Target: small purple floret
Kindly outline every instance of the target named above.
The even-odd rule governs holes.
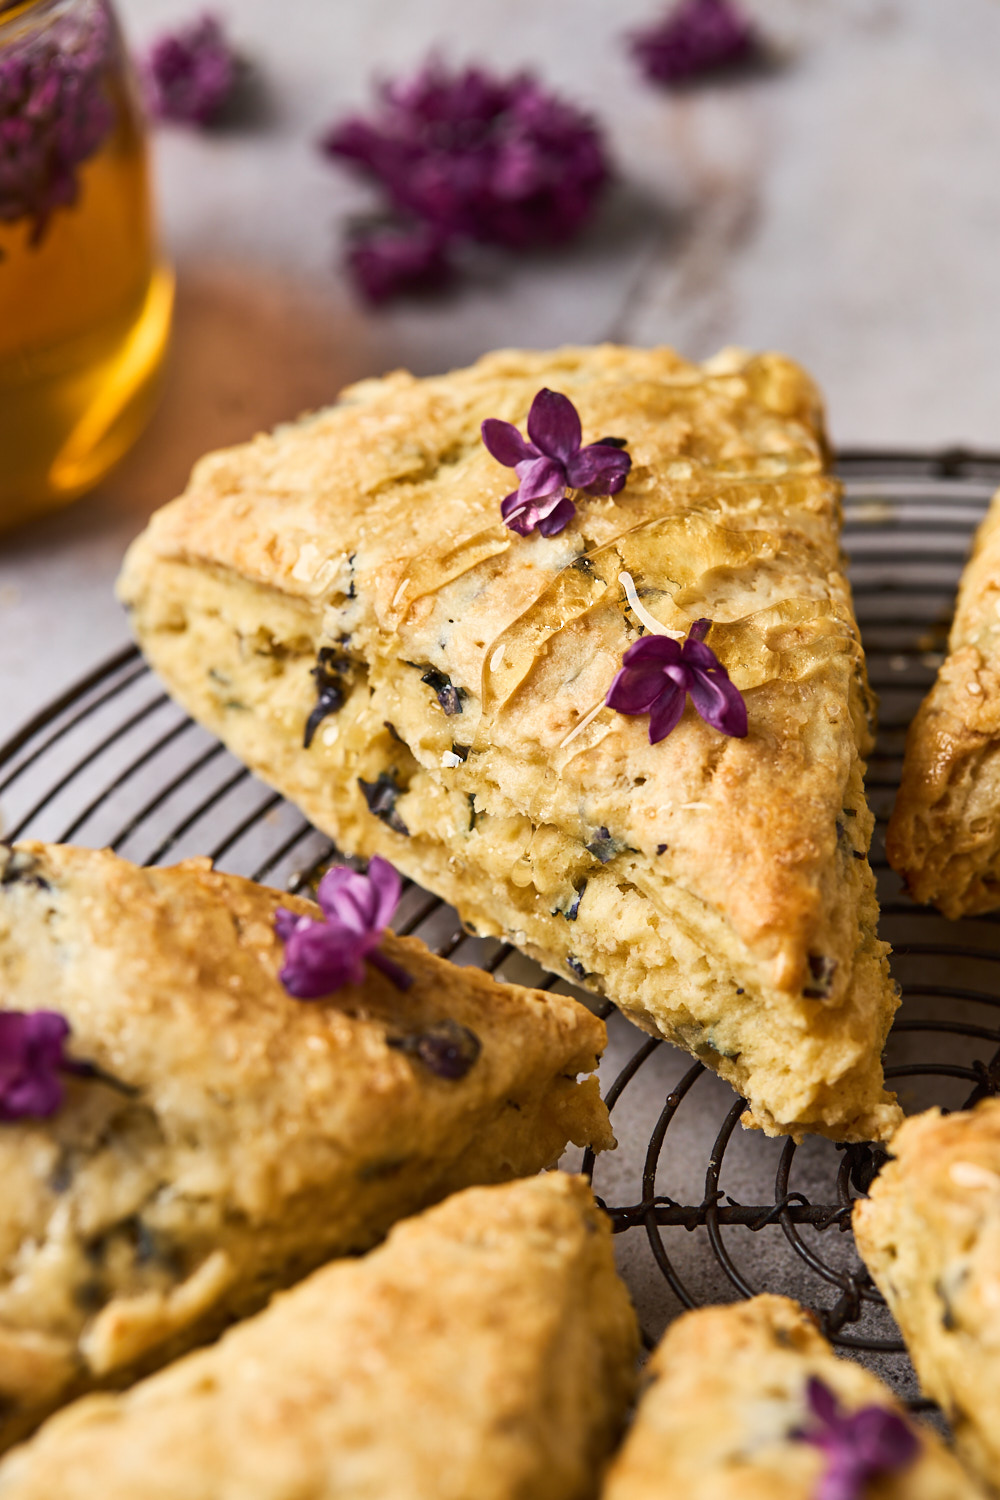
[[[392,211],[406,223],[414,220],[433,232],[439,245],[469,240],[521,250],[570,240],[589,218],[610,173],[602,138],[592,118],[545,90],[531,74],[498,79],[480,68],[452,71],[433,59],[411,80],[381,83],[372,115],[349,117],[330,128],[319,144],[325,155],[352,163],[385,191]],[[365,270],[350,262],[360,278]]]
[[[285,945],[285,961],[279,977],[286,990],[296,998],[306,1000],[329,995],[345,985],[362,983],[366,959],[388,975],[399,988],[408,988],[412,978],[377,949],[400,898],[401,879],[389,862],[373,855],[366,876],[341,866],[331,868],[320,881],[316,896],[326,920],[298,915],[282,907],[275,914],[275,931]]]
[[[616,445],[597,442],[582,447],[582,426],[575,406],[565,395],[544,388],[534,397],[527,420],[528,442],[511,423],[491,418],[481,424],[482,439],[488,451],[500,464],[514,469],[520,481],[518,488],[503,500],[500,512],[507,526],[524,537],[536,528],[545,537],[561,534],[575,514],[576,506],[566,493],[568,487],[595,496],[616,494],[624,487],[631,465],[631,457]]]
[[[901,1415],[878,1405],[868,1405],[850,1414],[842,1413],[834,1392],[821,1380],[813,1375],[807,1385],[807,1402],[817,1425],[797,1432],[794,1436],[821,1449],[826,1456],[827,1466],[814,1500],[864,1500],[869,1481],[880,1476],[905,1470],[913,1463],[919,1452],[919,1439]]]
[[[758,42],[752,25],[729,0],[682,0],[660,23],[629,37],[632,51],[647,78],[652,81],[673,85],[744,62],[758,51]]]
[[[445,243],[436,231],[420,223],[406,225],[392,223],[357,231],[350,239],[347,251],[347,262],[355,281],[369,302],[379,304],[399,294],[439,290],[452,279],[454,271]]]
[[[667,636],[648,634],[628,647],[605,699],[606,705],[626,715],[649,714],[649,742],[656,743],[668,736],[681,720],[687,695],[703,720],[725,735],[742,738],[749,732],[745,701],[711,648],[703,642],[712,622],[703,618],[692,625],[687,639],[681,643]]]
[[[53,211],[74,205],[79,193],[78,168],[98,150],[114,126],[115,113],[106,90],[107,73],[115,57],[116,39],[113,24],[104,0],[92,0],[63,14],[42,30],[28,30],[23,39],[16,40],[0,53],[0,222],[31,221],[30,244],[40,244]]]
[[[25,1118],[46,1118],[54,1114],[62,1104],[64,1091],[59,1071],[72,1071],[73,1067],[64,1056],[64,1047],[71,1027],[59,1012],[41,1010],[36,1012],[0,1011],[0,1121],[10,1122]]]
[[[150,112],[158,119],[205,126],[212,122],[229,99],[238,76],[238,60],[216,16],[206,14],[173,33],[166,33],[153,44],[140,66]]]

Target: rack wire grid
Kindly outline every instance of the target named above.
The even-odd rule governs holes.
[[[883,1159],[881,1148],[773,1140],[737,1127],[744,1105],[717,1077],[679,1051],[637,1030],[611,1007],[543,971],[505,944],[467,936],[453,910],[412,883],[405,886],[395,925],[458,963],[478,964],[502,978],[576,995],[607,1019],[610,1033],[601,1076],[620,1145],[602,1157],[571,1155],[564,1164],[588,1171],[618,1233],[619,1264],[634,1296],[649,1345],[679,1309],[767,1290],[791,1294],[816,1312],[828,1337],[878,1370],[904,1398],[918,1406],[916,1382],[891,1317],[856,1254],[850,1230],[851,1201],[866,1190]],[[943,656],[954,593],[974,529],[1000,481],[1000,458],[954,450],[932,456],[898,452],[844,452],[838,463],[845,486],[845,544],[872,683],[880,699],[880,729],[866,784],[878,824],[872,854],[882,906],[882,935],[892,943],[903,1000],[887,1049],[887,1076],[908,1113],[933,1105],[963,1107],[1000,1087],[1000,914],[953,923],[910,902],[884,859],[884,830],[897,785],[906,729]],[[45,709],[0,750],[0,810],[4,835],[109,847],[142,864],[207,854],[222,868],[291,889],[307,885],[338,852],[283,798],[258,781],[168,698],[133,646],[119,652]]]

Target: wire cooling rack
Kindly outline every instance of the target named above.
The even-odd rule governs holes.
[[[916,1396],[915,1380],[892,1320],[857,1256],[850,1231],[851,1200],[866,1190],[883,1157],[879,1147],[839,1147],[819,1139],[772,1141],[738,1126],[743,1105],[720,1080],[684,1054],[640,1032],[612,1009],[544,972],[506,945],[465,935],[453,910],[413,884],[406,885],[395,925],[456,962],[479,964],[500,977],[579,996],[608,1019],[609,1042],[601,1073],[620,1144],[615,1154],[566,1160],[589,1171],[618,1232],[619,1260],[651,1343],[678,1309],[767,1290],[791,1294],[816,1311],[831,1338],[879,1370],[905,1398]],[[846,485],[844,538],[872,682],[880,698],[880,730],[866,785],[878,822],[872,852],[882,906],[881,934],[894,946],[893,970],[905,997],[887,1048],[887,1075],[908,1113],[936,1104],[958,1108],[1000,1088],[1000,916],[950,922],[909,902],[884,858],[884,831],[899,775],[906,729],[942,658],[955,588],[974,528],[1000,480],[1000,457],[952,451],[932,456],[884,452],[844,452],[838,466]],[[0,814],[4,838],[31,837],[109,847],[139,863],[166,863],[207,853],[223,868],[290,889],[307,884],[337,852],[288,802],[259,782],[169,700],[134,648],[126,648],[50,705],[0,750]]]

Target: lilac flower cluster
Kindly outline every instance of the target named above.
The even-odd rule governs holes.
[[[367,959],[404,990],[412,983],[411,977],[377,949],[399,900],[402,880],[391,864],[374,855],[365,876],[345,867],[333,867],[322,877],[316,894],[325,920],[299,915],[281,907],[276,913],[275,930],[285,945],[284,964],[279,976],[287,992],[298,999],[308,1000],[330,995],[345,985],[362,983]]]
[[[150,111],[156,119],[206,126],[214,120],[230,97],[238,77],[238,61],[216,17],[207,14],[173,33],[165,34],[155,42],[141,63],[140,70]]]
[[[874,1403],[849,1414],[843,1414],[832,1390],[818,1377],[810,1377],[807,1389],[807,1401],[816,1425],[795,1434],[798,1439],[818,1447],[826,1455],[827,1465],[814,1500],[864,1500],[870,1479],[907,1469],[916,1459],[920,1446],[917,1436],[901,1415]]]
[[[0,222],[31,221],[30,244],[40,244],[54,210],[74,205],[79,193],[78,168],[99,149],[115,123],[114,110],[106,91],[106,74],[115,57],[116,35],[105,0],[88,0],[41,29],[29,29],[5,45],[0,56]]]
[[[626,649],[622,659],[623,665],[614,678],[605,700],[608,707],[627,715],[649,714],[649,742],[656,743],[668,736],[681,720],[688,695],[701,718],[724,735],[741,738],[748,734],[748,718],[744,699],[713,651],[703,642],[712,622],[702,618],[693,624],[683,644],[667,636],[648,634]]]
[[[757,39],[751,24],[729,0],[683,0],[659,23],[632,36],[630,42],[633,54],[649,80],[670,85],[682,83],[703,74],[717,71],[745,62],[758,51]]]
[[[439,61],[429,62],[412,80],[382,83],[372,117],[351,116],[330,129],[320,145],[328,156],[350,162],[383,188],[399,227],[391,239],[383,228],[355,235],[350,261],[361,288],[373,302],[449,274],[448,247],[464,239],[519,250],[566,242],[585,224],[610,173],[603,143],[593,119],[547,91],[527,72],[503,80],[477,67],[450,73]],[[407,255],[403,248],[407,237],[413,240]]]
[[[623,488],[632,463],[620,439],[606,439],[582,447],[582,425],[576,408],[566,395],[543,388],[534,398],[527,418],[528,442],[513,424],[490,417],[481,426],[482,441],[492,456],[506,467],[513,468],[519,479],[518,488],[504,499],[500,510],[507,527],[526,537],[535,527],[545,537],[559,535],[574,517],[577,508],[566,492],[569,487],[596,496],[615,494]]]

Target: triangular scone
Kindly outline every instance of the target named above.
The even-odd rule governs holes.
[[[820,1449],[794,1435],[815,1425],[807,1397],[808,1381],[816,1377],[833,1393],[844,1414],[875,1404],[902,1416],[902,1408],[878,1378],[854,1362],[837,1357],[812,1320],[794,1301],[766,1294],[747,1302],[701,1309],[684,1315],[671,1327],[644,1369],[645,1387],[633,1425],[601,1491],[603,1500],[815,1500],[818,1495],[849,1492],[819,1489],[826,1462]],[[983,1500],[982,1492],[930,1428],[914,1421],[912,1429],[920,1444],[914,1460],[898,1473],[882,1475],[850,1493],[883,1500]]]
[[[477,932],[504,936],[549,967],[607,994],[641,1025],[691,1050],[747,1096],[750,1122],[772,1133],[814,1131],[847,1140],[884,1137],[901,1116],[883,1086],[880,1053],[897,1002],[877,924],[861,757],[870,744],[865,668],[839,549],[839,487],[828,474],[816,391],[802,372],[780,356],[727,354],[700,368],[665,350],[602,349],[493,354],[467,370],[424,381],[400,374],[352,388],[339,406],[198,464],[186,495],[160,512],[130,551],[119,587],[143,650],[183,705],[350,852],[378,852],[454,905]],[[585,439],[624,438],[634,464],[626,487],[611,499],[581,496],[575,521],[557,538],[518,537],[500,522],[500,502],[515,478],[485,451],[478,428],[487,416],[523,423],[540,387],[562,391],[579,407]],[[646,721],[600,707],[624,651],[641,629],[624,595],[621,573],[630,573],[648,611],[676,630],[704,615],[717,622],[707,638],[747,697],[749,737],[729,740],[688,710],[668,740],[650,746]]]
[[[890,1143],[893,1157],[874,1180],[869,1199],[856,1202],[853,1218],[857,1246],[898,1322],[924,1391],[940,1404],[952,1428],[959,1451],[995,1495],[1000,1495],[1000,1099],[987,1099],[970,1111],[943,1115],[937,1108],[907,1120]]]
[[[909,892],[919,902],[933,902],[950,919],[1000,908],[1000,494],[996,495],[977,534],[972,556],[962,576],[949,641],[949,651],[908,732],[901,783],[885,840],[890,864],[905,878]]]
[[[614,1144],[595,1075],[574,1081],[594,1068],[605,1039],[604,1024],[571,999],[497,984],[480,971],[448,965],[414,939],[384,938],[383,947],[414,979],[405,994],[369,966],[366,982],[311,1003],[290,998],[276,978],[283,954],[272,923],[278,905],[313,912],[311,904],[211,870],[206,861],[143,871],[106,852],[23,844],[0,852],[0,1010],[59,1011],[71,1025],[68,1056],[102,1068],[119,1086],[66,1073],[64,1106],[53,1117],[0,1125],[0,1448],[27,1432],[53,1407],[94,1385],[123,1383],[201,1341],[328,1258],[367,1249],[398,1219],[468,1184],[506,1180],[552,1164],[568,1143]],[[422,1061],[417,1042],[442,1030],[462,1037],[472,1062],[463,1077],[441,1077]]]
[[[222,1500],[569,1500],[591,1500],[633,1394],[638,1336],[628,1293],[615,1272],[609,1225],[583,1179],[553,1173],[504,1186],[468,1190],[394,1229],[385,1245],[358,1261],[328,1265],[208,1350],[193,1354],[123,1396],[90,1396],[53,1419],[32,1442],[0,1464],[1,1500]]]

